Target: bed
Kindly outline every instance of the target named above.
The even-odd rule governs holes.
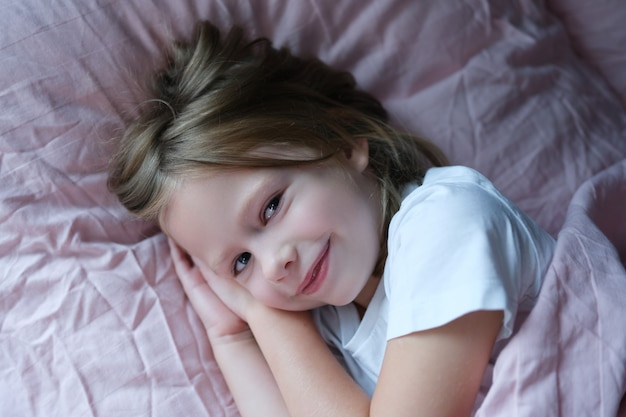
[[[107,162],[120,134],[145,98],[143,82],[160,64],[172,39],[189,39],[196,21],[207,18],[223,28],[240,23],[251,36],[266,36],[304,56],[317,56],[338,68],[352,71],[362,87],[377,96],[391,112],[393,125],[420,133],[440,145],[454,163],[477,168],[557,239],[557,248],[537,305],[489,372],[476,405],[476,416],[626,416],[626,271],[626,3],[621,0],[385,0],[176,0],[0,0],[0,365],[0,416],[238,416],[237,410],[213,357],[207,339],[175,276],[164,236],[152,225],[131,218],[106,188]]]

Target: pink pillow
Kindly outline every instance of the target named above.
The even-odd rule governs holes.
[[[0,115],[0,321],[3,327],[0,336],[0,415],[111,415],[128,414],[237,416],[237,411],[216,366],[202,326],[188,304],[173,271],[165,241],[152,226],[131,219],[106,188],[106,163],[116,139],[145,97],[137,87],[163,60],[163,53],[173,39],[190,36],[198,19],[210,19],[225,28],[236,22],[245,26],[252,36],[265,35],[303,55],[318,55],[335,67],[353,71],[361,86],[381,98],[398,126],[418,132],[438,143],[456,163],[473,166],[492,178],[499,188],[555,235],[559,231],[571,196],[583,181],[626,156],[626,111],[606,81],[576,56],[561,22],[536,0],[492,1],[391,0],[237,1],[213,0],[67,0],[60,2],[25,0],[9,2],[0,15]]]

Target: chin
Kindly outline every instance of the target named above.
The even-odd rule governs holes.
[[[321,302],[309,302],[307,303],[292,303],[288,304],[282,303],[263,303],[267,306],[279,310],[297,312],[304,311],[308,311],[322,306],[328,304]]]

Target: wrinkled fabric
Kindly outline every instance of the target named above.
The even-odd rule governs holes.
[[[591,55],[578,53],[583,31],[566,25],[580,23],[580,19],[556,16],[542,1],[469,0],[462,2],[393,0],[337,1],[115,0],[0,0],[0,207],[0,416],[238,416],[237,410],[212,355],[208,341],[175,276],[165,240],[152,225],[132,219],[106,189],[107,162],[123,129],[150,96],[140,88],[163,61],[171,40],[191,38],[196,21],[208,18],[224,29],[234,23],[243,25],[251,36],[265,36],[303,56],[318,56],[335,67],[353,72],[361,87],[382,99],[395,126],[417,132],[437,143],[454,163],[473,167],[489,177],[498,188],[558,239],[559,250],[547,280],[544,306],[526,324],[505,362],[496,364],[492,389],[485,392],[484,413],[511,416],[535,409],[535,415],[567,415],[584,401],[591,415],[611,415],[623,389],[623,330],[616,330],[616,318],[625,317],[614,297],[620,298],[622,273],[617,253],[624,259],[623,202],[610,197],[623,188],[622,175],[608,169],[626,158],[626,112],[609,74],[617,74],[609,59],[586,62]],[[586,370],[569,369],[577,358],[596,353]],[[574,10],[579,0],[561,0],[557,11]],[[540,326],[544,314],[558,317],[556,324]],[[551,343],[537,346],[535,330]],[[586,181],[607,171],[606,180]]]
[[[495,364],[492,384],[477,416],[507,415],[503,410],[515,410],[515,416],[607,416],[626,415],[626,409],[618,407],[626,389],[626,330],[623,319],[626,312],[626,272],[624,268],[626,257],[626,159],[623,162],[603,172],[581,187],[572,200],[564,226],[558,236],[556,251],[537,303],[517,334],[505,348]]]

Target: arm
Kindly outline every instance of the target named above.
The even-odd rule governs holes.
[[[287,410],[272,374],[247,324],[243,321],[221,302],[208,285],[198,267],[194,265],[176,244],[169,241],[175,269],[189,300],[202,321],[205,328],[217,362],[242,416],[260,417],[264,416],[273,417],[288,416]]]
[[[420,415],[441,417],[448,416],[470,416],[494,343],[502,323],[503,312],[499,311],[479,311],[467,314],[441,327],[408,335],[394,339],[388,342],[378,383],[372,401],[372,415],[403,416],[415,416],[415,410],[420,410]]]
[[[258,304],[250,313],[249,324],[277,381],[291,415],[296,416],[367,416],[370,402],[368,397],[344,370],[328,348],[317,331],[308,312],[293,313],[274,309]]]
[[[418,409],[420,416],[468,416],[472,409],[494,342],[502,321],[502,311],[481,311],[468,314],[442,327],[397,338],[388,342],[379,380],[371,402],[340,366],[321,340],[310,319],[304,316],[296,318],[292,314],[259,307],[249,323],[253,331],[257,327],[263,331],[255,332],[258,342],[275,377],[292,416],[415,416]]]
[[[263,416],[274,417],[289,416],[288,412],[273,376],[254,338],[250,332],[219,338],[210,339],[215,358],[222,372],[240,413],[242,417],[250,416],[259,417]]]

